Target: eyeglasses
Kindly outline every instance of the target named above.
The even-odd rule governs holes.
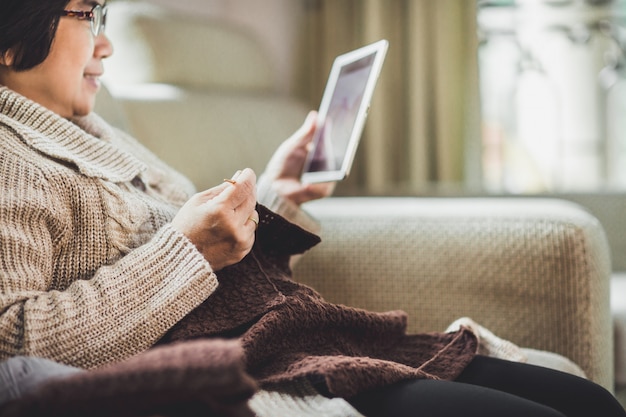
[[[75,18],[81,20],[89,20],[91,24],[91,29],[94,36],[98,36],[99,34],[104,32],[106,23],[106,18],[108,7],[97,4],[89,11],[62,10],[61,16],[66,16]]]

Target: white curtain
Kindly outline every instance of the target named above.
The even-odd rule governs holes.
[[[462,187],[480,180],[480,133],[477,66],[476,5],[474,0],[303,0],[304,9],[298,75],[295,92],[308,101],[313,109],[318,106],[332,61],[336,55],[382,38],[389,39],[390,47],[369,114],[362,143],[358,151],[351,177],[337,188],[338,194],[382,195],[387,194],[417,194],[447,187]]]

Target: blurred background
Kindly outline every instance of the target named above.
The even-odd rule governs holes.
[[[338,188],[339,194],[403,194],[483,192],[492,193],[534,193],[619,191],[626,189],[626,148],[624,54],[626,38],[623,16],[626,9],[622,0],[510,0],[490,1],[456,0],[182,0],[154,0],[150,3],[210,24],[229,24],[249,33],[270,62],[275,92],[296,99],[312,110],[317,107],[334,56],[384,37],[390,41],[390,48],[351,177]],[[114,86],[143,82],[150,78],[146,49],[128,48],[134,37],[122,23],[130,6],[134,12],[142,2],[114,0],[107,32],[118,49],[107,65],[107,81]],[[211,56],[213,60],[239,60],[238,56]],[[180,65],[212,64],[205,59]],[[181,40],[185,43],[197,43],[192,39]],[[196,50],[202,54],[202,43]]]
[[[187,14],[211,24],[236,26],[252,35],[263,53],[270,61],[274,92],[298,100],[308,109],[317,109],[334,56],[382,38],[389,39],[390,47],[365,128],[364,139],[358,150],[352,174],[336,191],[340,194],[413,194],[427,192],[444,187],[456,190],[481,187],[481,166],[480,109],[477,60],[477,5],[470,0],[264,0],[153,0],[150,4],[164,6],[179,14]],[[107,33],[116,46],[116,53],[107,63],[107,80],[112,89],[125,95],[123,85],[144,82],[152,76],[140,49],[128,46],[136,39],[123,21],[138,10],[138,2],[112,1]],[[213,60],[240,60],[233,54],[213,56]],[[200,65],[196,60],[185,64],[191,66]],[[184,43],[196,42],[185,38]]]

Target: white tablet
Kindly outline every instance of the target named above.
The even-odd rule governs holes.
[[[388,47],[387,40],[382,40],[337,57],[333,63],[320,106],[313,142],[305,164],[301,180],[305,183],[311,183],[343,180],[348,176],[363,129],[372,96]]]

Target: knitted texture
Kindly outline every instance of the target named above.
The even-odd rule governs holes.
[[[197,416],[250,417],[254,415],[246,403],[256,389],[256,385],[242,370],[242,350],[238,343],[219,340],[203,340],[153,349],[117,364],[86,372],[80,372],[71,376],[47,383],[37,391],[5,406],[0,411],[4,417],[130,417],[159,415],[192,417]]]
[[[454,379],[473,358],[477,348],[476,337],[467,328],[453,333],[406,334],[406,314],[400,311],[376,313],[326,302],[317,292],[292,280],[288,263],[291,255],[302,252],[318,242],[318,238],[263,207],[257,206],[261,219],[253,251],[239,263],[219,272],[220,286],[211,297],[171,329],[161,343],[204,337],[239,337],[244,348],[247,372],[262,384],[292,381],[305,377],[325,382],[330,392],[341,397],[350,397],[360,392],[410,378]]]
[[[258,417],[364,417],[345,400],[337,397],[329,398],[319,394],[311,384],[305,379],[300,379],[280,386],[258,391],[249,402],[250,407]]]
[[[19,354],[44,357],[78,367],[89,368],[122,360],[149,348],[175,323],[208,297],[217,286],[217,279],[208,264],[189,240],[168,226],[168,222],[193,190],[192,185],[125,134],[114,130],[94,115],[71,122],[5,88],[0,88],[0,290],[0,360]]]

